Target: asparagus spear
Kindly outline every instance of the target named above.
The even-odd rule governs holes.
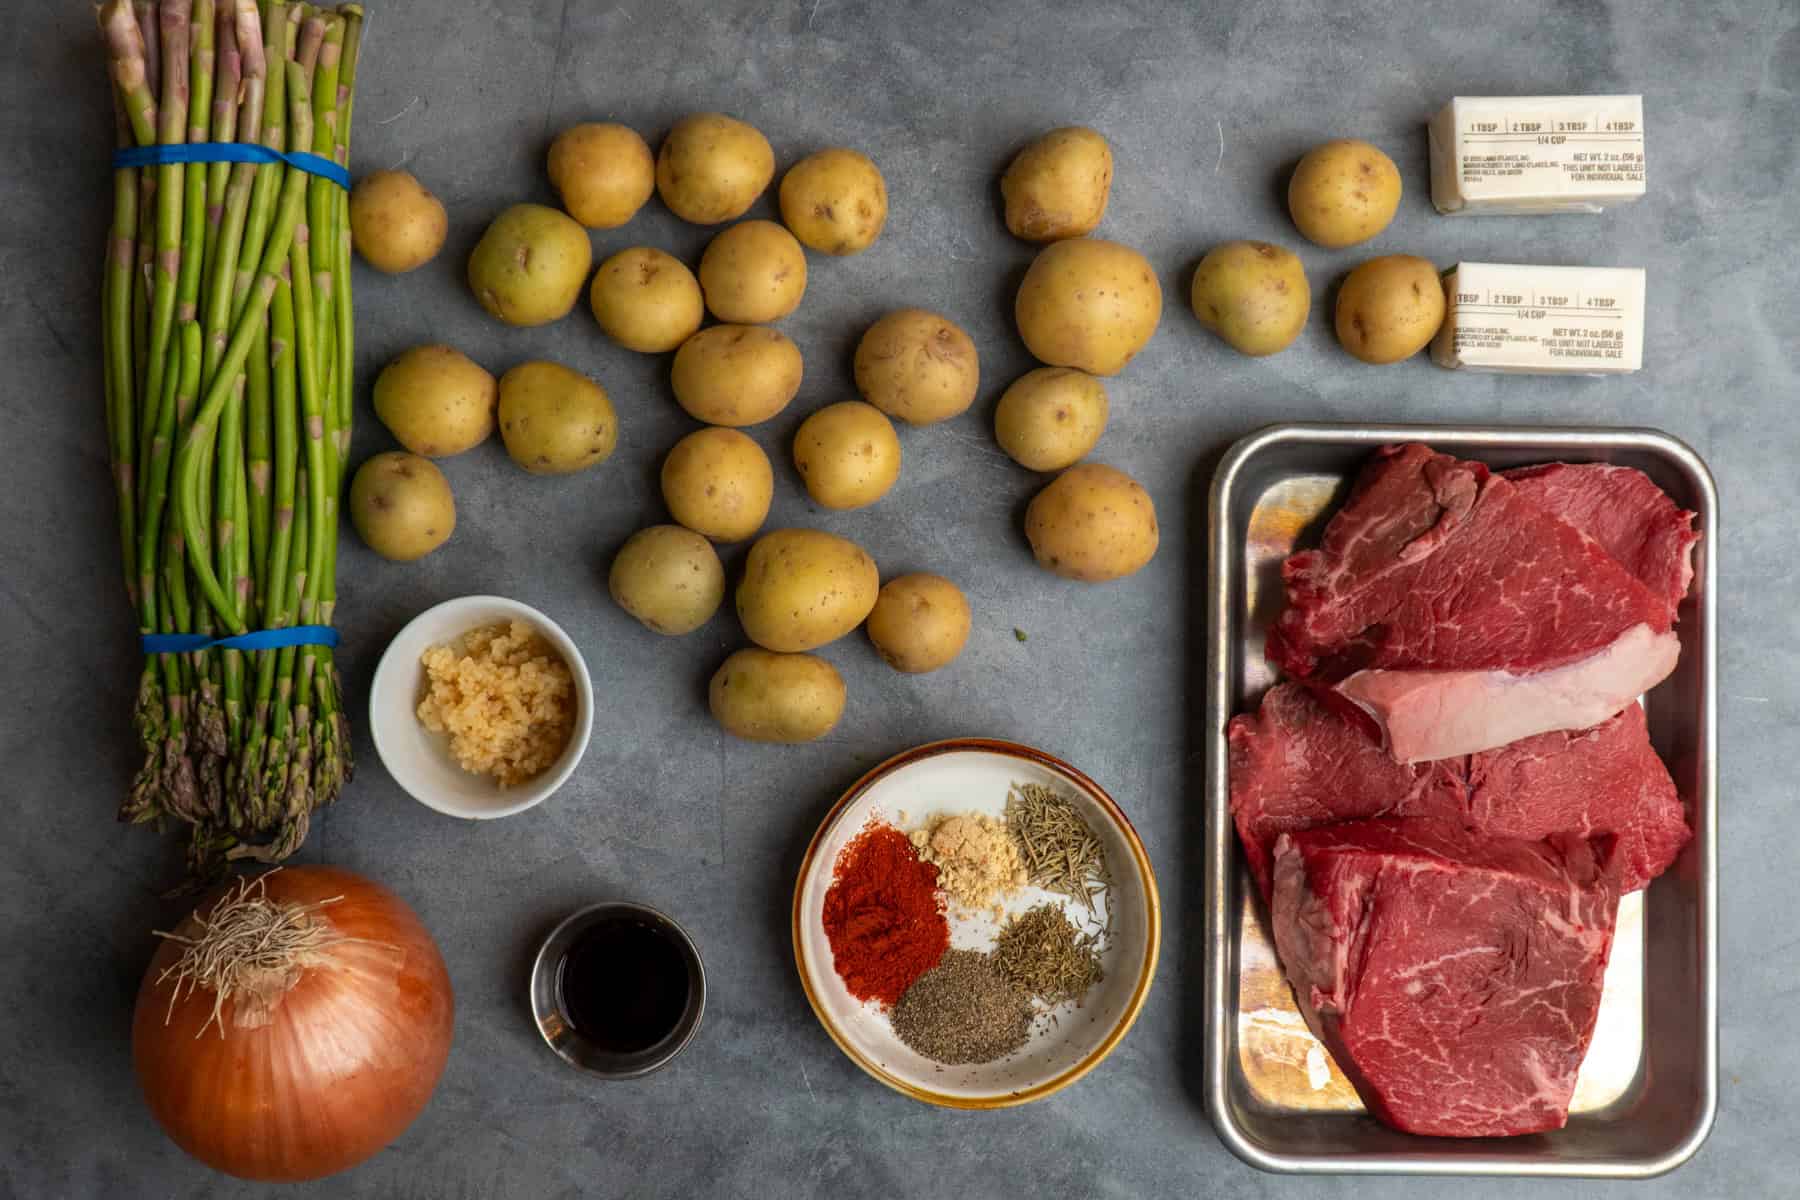
[[[163,377],[174,323],[176,287],[181,258],[182,190],[185,178],[181,165],[167,164],[156,168],[155,224],[152,293],[149,312],[144,394],[151,397],[167,396]],[[188,102],[188,55],[190,0],[165,0],[159,12],[163,94],[158,109],[157,141],[162,144],[179,144],[184,140]],[[149,458],[148,446],[141,446],[143,457]]]

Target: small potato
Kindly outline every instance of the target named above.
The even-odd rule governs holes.
[[[390,451],[374,456],[361,465],[353,478],[347,500],[352,522],[362,540],[377,554],[392,561],[413,561],[434,551],[448,539],[455,528],[455,509],[450,487],[442,472],[431,461],[409,453]]]
[[[866,625],[867,634],[886,663],[897,671],[916,674],[934,671],[953,661],[963,650],[971,629],[971,610],[963,593],[949,580],[931,573],[914,573],[892,579],[882,587]]]
[[[1295,225],[1304,236],[1322,247],[1337,249],[1360,243],[1376,236],[1392,222],[1402,195],[1402,178],[1392,159],[1368,142],[1348,138],[1325,143],[1308,152],[1298,163],[1288,186],[1288,206]]]
[[[709,708],[724,730],[746,740],[775,743],[799,743],[814,740],[829,732],[843,715],[847,693],[841,676],[827,660],[806,654],[781,654],[759,649],[742,649],[729,656],[709,684]]]
[[[683,118],[670,130],[659,150],[656,165],[656,186],[666,206],[681,218],[695,224],[712,225],[735,219],[745,213],[771,182],[774,171],[774,154],[766,138],[756,128],[721,113],[700,113]]]
[[[444,457],[462,453],[485,441],[494,430],[498,393],[495,377],[453,348],[440,344],[411,348],[383,368],[373,387],[373,406],[378,418],[407,450],[426,457]]]
[[[625,225],[638,212],[654,190],[655,164],[644,138],[630,128],[613,123],[582,123],[564,130],[552,143],[548,156],[548,174],[561,199],[564,209],[578,222],[591,229],[611,229]]]
[[[863,398],[888,415],[917,426],[949,420],[970,408],[979,387],[979,362],[975,345],[965,332],[942,315],[918,309],[901,309],[885,315],[865,332],[854,355],[852,375]]]
[[[1284,248],[1260,241],[1234,241],[1212,248],[1197,267],[1191,286],[1191,305],[1198,320],[1242,354],[1259,357],[1273,354],[1289,346],[1304,328],[1310,309],[1310,290],[1300,258]]]
[[[886,495],[898,477],[901,464],[901,445],[890,420],[877,409],[861,401],[845,401],[822,408],[805,419],[797,432],[793,450],[795,464],[812,499],[826,508],[841,510],[864,507]]]
[[[1159,531],[1151,498],[1144,488],[1124,472],[1101,464],[1083,463],[1068,469],[1034,497],[1027,509],[1025,530],[1039,566],[1066,578],[1087,582],[1110,580],[1132,575],[1151,560],[1159,544]]]
[[[693,418],[715,425],[738,427],[758,424],[782,412],[797,393],[803,378],[803,359],[797,346],[784,334],[772,328],[748,325],[719,325],[700,331],[683,343],[674,357],[671,382],[677,402]]]
[[[642,353],[662,353],[676,349],[697,331],[705,315],[701,293],[693,273],[678,259],[653,247],[636,247],[618,252],[601,263],[589,292],[591,309],[602,330],[625,348]]]
[[[592,260],[589,233],[565,213],[539,204],[518,204],[504,211],[488,228],[470,256],[467,279],[479,302],[491,315],[512,326],[542,326],[568,314],[580,296]]]
[[[1072,465],[1091,451],[1103,432],[1109,413],[1108,397],[1100,380],[1081,371],[1062,367],[1038,367],[1014,382],[1002,396],[995,414],[995,436],[1002,449],[1023,467],[1039,471],[1057,471]]]
[[[773,495],[773,470],[767,455],[755,441],[737,430],[713,427],[693,432],[680,440],[666,457],[660,477],[665,502],[676,522],[717,542],[736,542],[754,535],[766,519]]]
[[[1091,238],[1078,238],[1052,243],[1037,255],[1024,277],[1015,301],[1015,319],[1029,352],[1048,365],[1074,367],[1096,375],[1111,376],[1119,372],[1154,334],[1162,311],[1162,290],[1150,265],[1137,251],[1114,242]]]
[[[517,464],[533,474],[548,475],[573,473],[603,461],[612,454],[618,439],[618,421],[609,397],[599,384],[570,368],[549,361],[521,363],[505,373],[500,380],[498,413],[502,437],[509,454]]]
[[[609,590],[616,603],[654,633],[672,636],[686,635],[706,623],[722,603],[725,586],[724,569],[711,543],[699,534],[676,525],[656,525],[635,533],[618,552],[609,571]]]
[[[837,256],[859,254],[875,242],[885,224],[888,204],[884,179],[875,164],[865,155],[847,148],[830,148],[811,155],[795,164],[784,174],[778,191],[782,220],[801,243],[814,250]]]
[[[751,548],[735,600],[741,622],[750,639],[765,648],[782,652],[809,651],[846,635],[863,622],[876,602],[880,579],[873,559],[852,541],[816,530],[782,529],[763,535]]]
[[[796,239],[783,226],[764,219],[739,222],[715,236],[703,253],[699,267],[699,280],[707,308],[722,322],[745,324],[770,323],[788,315],[798,306],[806,288],[807,270],[804,253]]]
[[[1356,267],[1340,286],[1335,307],[1335,330],[1344,349],[1363,362],[1387,365],[1410,357],[1432,341],[1445,317],[1446,301],[1438,273],[1432,262],[1415,256],[1395,255],[1372,259]]]
[[[350,197],[349,210],[353,247],[371,267],[389,274],[407,273],[430,261],[442,247],[449,229],[445,206],[412,175],[402,171],[376,171],[356,182]]]
[[[1112,152],[1104,136],[1086,127],[1067,127],[1052,130],[1027,145],[1012,161],[1000,182],[1008,231],[1029,242],[1043,243],[1090,234],[1098,225],[1106,210],[1114,170]]]

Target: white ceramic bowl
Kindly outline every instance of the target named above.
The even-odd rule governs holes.
[[[981,739],[962,739],[926,745],[897,756],[868,773],[835,804],[812,841],[802,865],[793,903],[793,942],[802,985],[826,1031],[858,1066],[885,1084],[913,1098],[946,1107],[984,1109],[1024,1104],[1054,1093],[1093,1069],[1122,1039],[1141,1008],[1154,975],[1160,940],[1160,908],[1152,869],[1138,837],[1118,805],[1092,779],[1048,754],[1014,743]],[[1068,1003],[1055,1009],[1056,1019],[1013,1054],[989,1064],[944,1067],[916,1053],[899,1041],[885,1012],[851,996],[836,972],[823,925],[823,903],[840,850],[876,817],[909,829],[938,812],[1002,814],[1009,786],[1015,782],[1050,785],[1071,800],[1103,844],[1111,873],[1112,937],[1101,958],[1105,977],[1088,992],[1080,1008]],[[951,947],[984,950],[992,947],[993,921],[958,915],[951,911]],[[1030,886],[1006,905],[1011,914],[1060,898]],[[1067,900],[1064,907],[1080,925],[1081,905]]]
[[[467,596],[440,603],[417,616],[391,641],[376,669],[370,693],[369,724],[378,756],[394,780],[417,801],[442,813],[462,818],[492,819],[528,810],[552,794],[569,778],[586,749],[592,729],[592,681],[578,648],[559,625],[531,606],[497,596]],[[428,732],[415,715],[426,682],[421,657],[430,647],[451,641],[474,628],[518,618],[533,626],[561,655],[571,671],[576,691],[575,725],[560,759],[528,782],[502,789],[493,779],[462,770],[449,754],[447,736]]]

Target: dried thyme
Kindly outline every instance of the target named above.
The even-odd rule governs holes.
[[[1077,930],[1058,903],[1045,903],[1008,922],[999,933],[991,957],[995,966],[1012,983],[1048,1006],[1070,1001],[1079,1002],[1091,986],[1103,978],[1098,949],[1098,935]]]

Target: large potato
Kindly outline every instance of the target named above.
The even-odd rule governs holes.
[[[759,325],[781,319],[798,307],[807,285],[807,268],[804,253],[796,239],[783,226],[767,220],[750,220],[731,226],[714,237],[701,256],[698,277],[707,308],[722,322]]]
[[[598,383],[567,367],[552,362],[536,361],[521,364],[507,371],[500,380],[498,412],[502,438],[513,461],[531,473],[547,475],[572,473],[602,462],[614,451],[618,436],[618,421],[609,397]]]
[[[454,349],[440,344],[411,348],[383,368],[373,387],[373,406],[378,418],[407,450],[426,457],[444,457],[461,453],[485,441],[494,432],[498,385],[490,373]]]
[[[750,325],[719,325],[700,331],[683,343],[674,357],[671,382],[678,404],[694,418],[711,424],[734,427],[757,424],[781,413],[797,393],[803,378],[803,359],[796,344],[777,329]]]
[[[431,260],[441,248],[449,229],[444,205],[411,174],[403,171],[377,171],[357,181],[350,195],[349,214],[353,246],[368,264],[380,271],[391,274],[409,272]]]
[[[857,254],[868,248],[878,238],[886,220],[888,202],[884,179],[875,164],[866,156],[848,148],[830,148],[806,157],[785,172],[779,188],[779,204],[783,221],[801,243],[820,252],[838,256]]]
[[[1299,161],[1288,187],[1288,206],[1296,226],[1306,238],[1326,248],[1342,248],[1370,239],[1387,227],[1396,213],[1402,192],[1402,178],[1392,159],[1368,142],[1343,138],[1317,146]]]
[[[755,441],[734,429],[713,427],[696,431],[681,439],[665,459],[660,478],[665,502],[676,522],[717,542],[737,542],[754,535],[766,519],[773,495],[773,470],[767,455]]]
[[[1002,449],[1021,465],[1036,471],[1055,471],[1070,466],[1091,451],[1104,430],[1109,413],[1109,401],[1102,381],[1084,372],[1064,367],[1039,367],[1018,379],[1004,391],[995,414],[995,435]]]
[[[1067,470],[1034,497],[1027,509],[1025,531],[1039,565],[1063,577],[1086,582],[1111,580],[1134,574],[1151,560],[1158,546],[1159,531],[1152,501],[1146,490],[1128,475],[1107,465],[1082,463]]]
[[[1300,258],[1284,248],[1260,241],[1234,241],[1217,246],[1207,253],[1195,271],[1191,289],[1191,305],[1198,320],[1237,350],[1249,356],[1267,356],[1288,347],[1304,328],[1310,309],[1310,290]]]
[[[836,510],[853,509],[871,504],[889,491],[898,477],[901,464],[901,445],[890,420],[877,409],[861,401],[845,401],[822,408],[809,416],[796,433],[793,450],[794,462],[811,497],[822,506]]]
[[[1050,131],[1027,145],[1012,161],[1001,180],[1007,229],[1019,238],[1040,243],[1087,235],[1100,223],[1106,209],[1113,175],[1113,156],[1104,136],[1086,127],[1066,127]]]
[[[1385,364],[1407,359],[1431,342],[1445,317],[1445,295],[1436,269],[1430,261],[1415,256],[1393,255],[1372,259],[1356,267],[1340,286],[1335,306],[1335,330],[1344,349],[1366,363]]]
[[[352,480],[347,500],[351,520],[360,537],[376,554],[393,561],[412,561],[431,553],[448,539],[455,527],[455,507],[449,484],[440,470],[429,460],[409,453],[392,451],[374,456],[361,465]]]
[[[774,156],[768,141],[756,128],[721,113],[700,113],[683,118],[669,131],[660,148],[656,165],[656,186],[665,204],[680,218],[701,225],[717,224],[741,216],[767,187],[774,174]]]
[[[962,329],[941,315],[918,309],[900,309],[881,318],[864,333],[853,359],[853,378],[863,398],[886,414],[915,425],[933,424],[961,414],[972,404],[979,386],[979,361],[974,343]]]
[[[746,562],[745,575],[736,592],[736,610],[750,639],[766,649],[784,652],[808,651],[838,639],[859,626],[874,606],[880,584],[874,559],[853,542],[824,532],[802,529],[781,529],[764,535],[753,544]]]
[[[596,273],[589,294],[591,308],[602,330],[625,348],[643,353],[661,353],[676,349],[697,331],[705,315],[701,293],[695,277],[681,261],[654,247],[636,247],[621,251],[604,260]]]
[[[627,126],[609,123],[582,123],[565,130],[552,142],[547,163],[549,177],[568,213],[587,228],[612,229],[628,223],[653,193],[654,185],[654,160],[643,138]]]
[[[1015,300],[1015,316],[1020,333],[1032,355],[1048,365],[1073,367],[1101,376],[1111,376],[1123,368],[1154,334],[1162,311],[1162,292],[1152,267],[1138,252],[1117,243],[1095,238],[1076,238],[1053,243],[1040,252],[1026,273]]]
[[[533,326],[545,324],[565,316],[577,302],[591,264],[591,245],[587,231],[565,213],[537,204],[518,204],[506,210],[488,227],[471,255],[468,265],[468,281],[479,302],[491,315],[512,326]]]
[[[714,675],[709,686],[709,707],[716,720],[730,733],[746,740],[777,743],[798,743],[818,739],[835,726],[845,708],[846,690],[841,676],[828,661],[808,654],[781,654],[759,649],[741,649],[730,656]]]
[[[965,597],[952,581],[931,573],[915,573],[897,577],[883,585],[865,628],[882,659],[896,670],[906,673],[923,673],[937,670],[954,660],[963,650],[971,629],[971,610]]]
[[[725,585],[724,569],[711,543],[702,535],[676,525],[656,525],[635,533],[618,552],[609,571],[609,590],[616,603],[653,632],[671,636],[686,635],[706,623],[722,603]]]

